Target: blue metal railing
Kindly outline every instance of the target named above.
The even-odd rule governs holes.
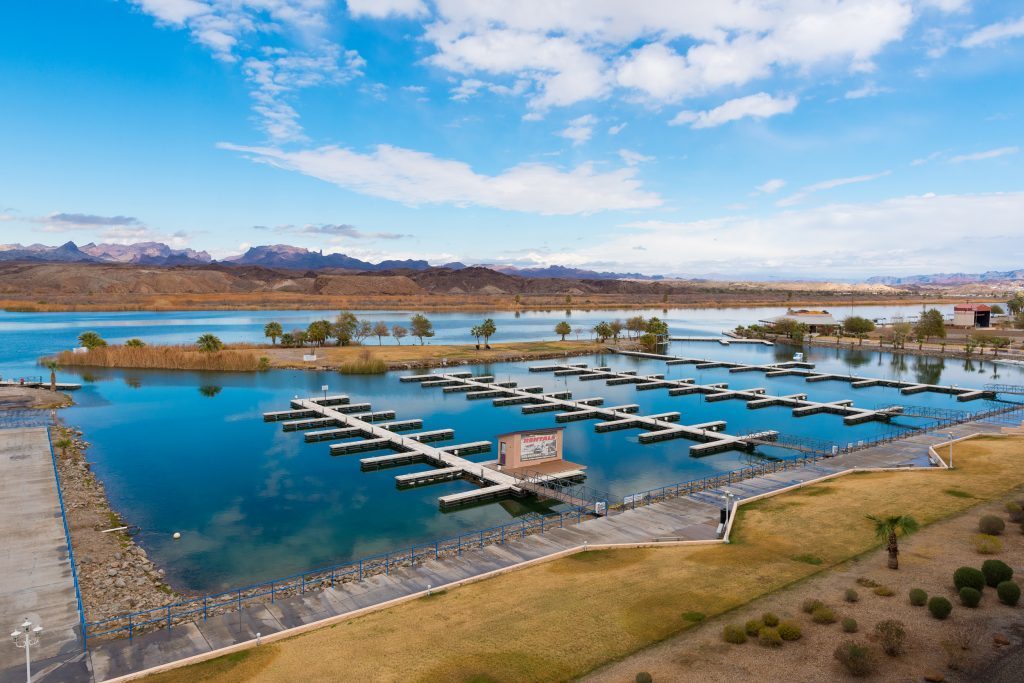
[[[73,579],[83,642],[83,649],[87,650],[87,642],[88,636],[85,618],[72,542],[70,537],[57,463],[49,430],[47,430],[47,440],[50,452],[60,508],[62,521]]]
[[[126,633],[130,639],[138,629],[153,625],[170,628],[177,622],[205,619],[217,610],[226,608],[239,609],[245,604],[256,601],[264,602],[268,596],[271,604],[281,597],[336,585],[340,582],[358,580],[382,573],[387,574],[394,568],[416,564],[417,560],[439,559],[450,554],[460,555],[464,551],[523,538],[530,534],[563,528],[567,522],[578,524],[588,513],[579,507],[564,512],[512,522],[394,551],[374,555],[349,562],[325,567],[218,593],[192,597],[164,606],[83,623],[83,631],[90,638]]]

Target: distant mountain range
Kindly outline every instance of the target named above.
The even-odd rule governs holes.
[[[250,247],[245,253],[215,262],[207,252],[188,249],[174,249],[163,243],[145,242],[127,245],[115,244],[87,244],[80,247],[71,241],[58,246],[35,244],[25,246],[20,244],[0,245],[0,261],[76,262],[119,263],[160,266],[221,264],[307,271],[316,271],[332,269],[365,272],[374,272],[404,270],[423,271],[435,267],[424,260],[386,260],[374,263],[338,253],[327,254],[289,245],[266,245]],[[486,267],[504,274],[532,278],[613,280],[623,279],[660,280],[662,276],[649,276],[637,273],[600,272],[561,266],[550,266],[542,268],[518,268],[513,266],[487,265]],[[454,271],[470,268],[462,262],[451,262],[439,267]]]
[[[162,243],[154,242],[145,242],[128,245],[90,243],[79,247],[72,241],[58,246],[35,244],[25,246],[18,244],[0,245],[0,261],[80,262],[113,263],[125,263],[141,265],[185,265],[210,263],[212,259],[207,252],[188,249],[174,249]]]
[[[990,271],[975,274],[965,273],[941,273],[900,277],[888,276],[881,276],[869,278],[866,283],[873,284],[900,285],[944,285],[948,286],[979,283],[996,283],[1018,281],[1024,281],[1024,268],[1006,271]]]

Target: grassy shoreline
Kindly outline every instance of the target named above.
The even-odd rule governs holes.
[[[346,372],[350,374],[362,374],[351,370],[372,361],[382,371],[577,357],[604,352],[608,345],[589,341],[548,341],[540,342],[491,343],[491,349],[477,349],[474,344],[456,345],[364,345],[291,348],[268,345],[232,344],[215,353],[204,353],[192,346],[156,345],[141,347],[108,346],[96,348],[86,353],[61,352],[55,358],[62,367],[96,367],[138,369],[192,370],[240,372],[253,372],[271,369],[296,369]],[[312,362],[303,360],[304,354],[316,354],[317,360]],[[619,342],[623,348],[629,348],[630,342]]]

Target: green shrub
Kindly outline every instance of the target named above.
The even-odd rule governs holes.
[[[972,608],[976,608],[980,603],[981,597],[981,592],[969,586],[965,586],[959,590],[960,601],[965,607]]]
[[[958,591],[964,587],[970,587],[979,591],[983,590],[986,584],[984,574],[976,568],[963,566],[959,568],[955,571],[953,576],[954,584]]]
[[[897,656],[903,653],[906,636],[906,630],[904,624],[897,620],[886,620],[876,624],[875,628],[875,632],[882,647],[884,652],[890,656]]]
[[[1001,534],[1005,527],[1004,521],[999,517],[995,515],[983,515],[979,521],[979,530],[982,534],[991,535],[997,535]]]
[[[1008,580],[997,585],[996,589],[999,600],[1006,605],[1013,606],[1017,604],[1021,595],[1021,589],[1019,585],[1013,581]]]
[[[889,587],[884,585],[876,587],[873,591],[876,595],[886,597],[890,597],[895,595],[895,591]]]
[[[706,618],[705,613],[694,611],[683,613],[682,618],[686,621],[694,623],[702,623]]]
[[[1022,509],[1021,505],[1015,502],[1007,502],[1005,508],[1009,516],[1010,521],[1020,523],[1018,522],[1024,521],[1024,509]]]
[[[872,579],[865,577],[861,577],[856,580],[857,584],[863,587],[872,588],[877,587],[879,584]]]
[[[836,619],[835,615],[832,609],[826,606],[822,605],[814,609],[811,614],[813,622],[820,624],[830,624],[835,623]]]
[[[858,624],[855,619],[850,617],[846,617],[841,621],[842,630],[846,633],[856,633],[858,630]]]
[[[915,588],[910,590],[909,594],[910,604],[917,607],[924,606],[927,602],[928,597],[927,592],[919,588]]]
[[[772,627],[777,627],[780,621],[779,617],[773,613],[767,612],[762,615],[762,619],[761,619],[765,626]]]
[[[653,677],[649,672],[643,671],[637,673],[635,677],[635,683],[653,683]]]
[[[773,648],[781,647],[783,644],[783,640],[777,628],[765,626],[760,630],[758,635],[759,643],[761,646]]]
[[[779,624],[777,629],[783,641],[794,641],[799,640],[802,636],[802,631],[799,625],[795,622],[787,619]]]
[[[1005,581],[1009,581],[1013,576],[1013,569],[1003,562],[996,559],[991,559],[983,562],[981,570],[989,587],[995,587],[999,584]]]
[[[859,594],[856,590],[851,588],[846,590],[844,594],[844,600],[849,603],[854,603],[858,602],[859,598]]]
[[[260,371],[266,371],[270,369],[270,362],[268,357],[264,356],[260,356],[258,361],[257,370]]]
[[[988,555],[996,554],[1002,551],[1003,547],[1002,541],[995,535],[978,534],[973,537],[973,542],[976,550],[979,554]]]
[[[746,622],[744,628],[745,631],[748,636],[757,636],[761,629],[766,625],[761,620],[751,619]]]
[[[943,620],[948,617],[952,609],[952,605],[949,600],[940,596],[933,596],[928,602],[927,606],[929,611],[935,619]]]
[[[726,642],[734,644],[744,644],[747,640],[747,636],[744,629],[737,625],[726,625],[723,630],[723,638]]]
[[[844,667],[850,674],[856,677],[863,677],[869,675],[873,670],[869,649],[852,641],[848,641],[838,645],[834,652],[834,656]]]
[[[817,599],[808,599],[803,602],[801,610],[805,613],[811,614],[819,607],[825,606],[823,602]]]

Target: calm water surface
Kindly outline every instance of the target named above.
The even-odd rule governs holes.
[[[553,413],[523,416],[518,407],[502,408],[398,381],[398,372],[376,377],[345,377],[332,373],[281,370],[254,374],[112,370],[62,371],[62,379],[85,382],[65,420],[82,428],[91,444],[89,455],[115,507],[143,530],[139,539],[181,589],[212,590],[262,580],[504,522],[541,510],[536,503],[502,502],[446,513],[437,510],[437,496],[471,487],[459,481],[400,491],[394,487],[394,474],[422,469],[423,465],[361,473],[357,456],[331,457],[327,443],[305,444],[300,433],[282,433],[279,425],[261,422],[262,411],[284,409],[292,396],[316,394],[322,384],[380,409],[396,409],[399,418],[424,418],[424,429],[455,428],[457,442],[490,440],[503,431],[554,425]],[[38,355],[69,347],[82,329],[94,329],[113,342],[137,335],[152,342],[189,341],[209,330],[228,340],[254,340],[269,318],[295,327],[327,313],[291,312],[0,314],[0,366],[5,376],[40,373],[33,361]],[[795,419],[787,408],[747,409],[741,401],[706,403],[698,396],[670,397],[665,393],[526,372],[527,364],[494,364],[476,370],[554,389],[570,389],[576,397],[603,396],[609,404],[638,403],[643,413],[679,410],[687,423],[726,419],[731,434],[768,429],[842,443],[921,423],[910,418],[846,428],[839,416],[821,415]],[[750,455],[733,452],[691,459],[685,439],[641,446],[634,430],[596,435],[591,421],[566,425],[565,457],[589,466],[587,483],[614,496],[740,467],[750,461]],[[737,388],[765,387],[772,394],[807,392],[816,401],[853,397],[859,407],[893,404],[982,409],[983,402],[957,403],[953,397],[928,393],[902,397],[896,390],[876,387],[852,391],[846,382],[805,383],[802,379],[710,370],[614,356],[596,356],[579,361],[706,382],[724,381]],[[823,371],[978,387],[989,382],[1024,383],[1024,369],[994,364],[832,349],[808,349],[809,359]],[[777,313],[781,309],[669,310],[672,334],[713,333]],[[669,351],[681,355],[764,363],[791,359],[793,348],[676,342]],[[501,339],[553,338],[551,329],[563,313],[525,313],[517,320],[508,313],[495,313]],[[483,316],[460,314],[432,315],[439,341],[467,341],[464,329]],[[573,313],[573,324],[590,328],[594,322],[636,312]],[[402,313],[366,313],[367,317],[397,322],[408,318]],[[893,307],[864,307],[859,315],[892,315]],[[789,457],[783,449],[764,449],[764,456]],[[173,531],[183,532],[182,541],[170,541]]]

